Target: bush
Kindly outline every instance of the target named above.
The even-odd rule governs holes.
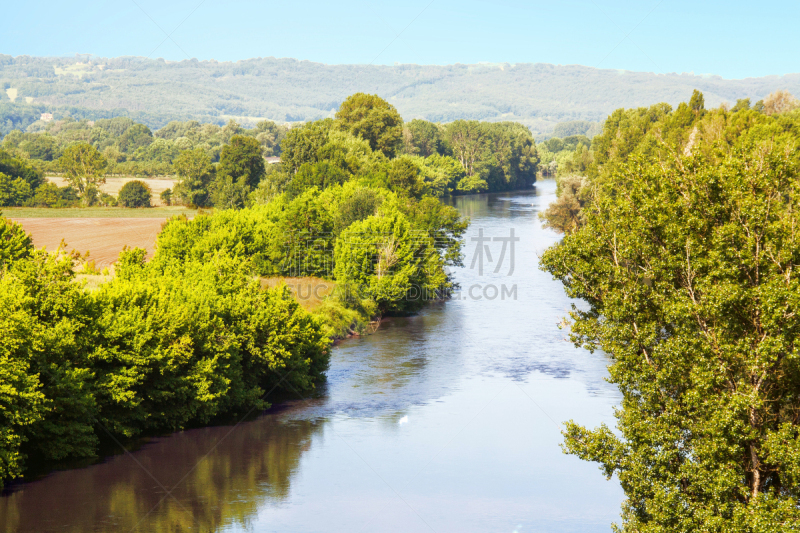
[[[151,207],[151,190],[149,186],[143,182],[138,180],[127,182],[122,188],[118,196],[118,204],[123,207],[135,208],[146,207]]]
[[[105,193],[101,193],[95,204],[104,207],[114,207],[118,205],[117,199],[112,195]]]
[[[29,256],[33,249],[32,241],[30,237],[19,224],[5,218],[0,217],[0,268],[7,264]]]

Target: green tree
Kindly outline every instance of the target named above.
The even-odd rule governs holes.
[[[33,250],[33,246],[31,238],[24,230],[21,225],[3,217],[0,217],[0,270],[10,263],[29,257]]]
[[[436,291],[444,289],[447,280],[443,270],[442,260],[431,239],[415,230],[403,214],[392,209],[354,223],[344,230],[335,245],[335,275],[337,283],[364,298],[374,300],[384,312],[407,312],[417,310],[429,300],[435,298]]]
[[[290,181],[286,187],[286,194],[290,199],[298,196],[312,187],[316,187],[322,190],[336,184],[341,184],[347,181],[347,176],[342,169],[326,161],[323,161],[312,164],[308,163],[303,164],[297,173],[293,175]]]
[[[421,197],[424,187],[420,177],[420,169],[414,161],[414,160],[408,157],[402,157],[391,161],[388,166],[388,182],[389,188],[399,194],[414,197]]]
[[[59,160],[59,164],[68,182],[78,190],[81,198],[87,201],[91,196],[92,192],[96,193],[99,184],[105,183],[105,172],[108,162],[97,149],[86,143],[77,143],[66,148]]]
[[[144,182],[137,180],[133,180],[124,184],[118,195],[117,201],[119,205],[123,207],[134,208],[151,207],[151,202],[152,192],[149,186]]]
[[[171,205],[172,195],[172,190],[169,188],[161,192],[159,196],[161,201],[166,205],[169,206]]]
[[[736,112],[742,110],[750,109],[751,105],[750,98],[746,98],[742,99],[738,99],[735,105],[731,108],[731,112]]]
[[[13,178],[0,172],[0,206],[19,206],[24,205],[27,200],[31,197],[31,192],[29,184],[23,178]]]
[[[296,173],[304,163],[315,163],[319,161],[319,152],[328,141],[329,133],[335,126],[335,122],[329,118],[324,120],[311,122],[300,127],[291,129],[281,143],[281,164],[288,173]]]
[[[247,185],[245,181],[240,181],[234,180],[231,176],[222,174],[216,176],[210,187],[210,201],[213,206],[220,209],[240,209],[246,207],[250,204],[250,195],[252,191]]]
[[[448,125],[446,132],[448,141],[453,151],[453,155],[462,164],[468,178],[480,174],[480,163],[488,158],[489,146],[489,141],[480,122],[459,120]]]
[[[185,151],[178,156],[173,164],[174,170],[181,181],[176,185],[174,194],[183,202],[191,206],[206,206],[209,196],[209,186],[211,182],[214,170],[209,155],[201,148]]]
[[[66,203],[63,198],[61,189],[53,183],[48,183],[38,187],[30,203],[35,207],[56,207]]]
[[[119,138],[117,143],[120,151],[133,154],[137,149],[150,145],[154,139],[152,132],[146,125],[137,123],[130,126]]]
[[[702,93],[696,89],[693,92],[689,102],[689,106],[695,114],[700,114],[704,109],[704,97]]]
[[[606,476],[617,475],[627,498],[623,505],[622,530],[634,532],[703,531],[747,533],[794,530],[800,526],[800,419],[797,399],[800,392],[800,360],[796,355],[800,337],[800,283],[792,268],[800,259],[800,241],[793,229],[800,221],[800,175],[791,151],[782,143],[750,143],[745,140],[732,148],[718,143],[709,155],[673,156],[654,163],[639,155],[592,180],[582,225],[543,255],[541,266],[563,282],[569,297],[585,299],[589,309],[573,308],[571,338],[579,346],[602,350],[611,357],[610,380],[618,385],[623,397],[615,433],[604,425],[592,431],[570,421],[565,432],[565,450],[584,459],[597,462]]]
[[[14,178],[21,178],[27,182],[31,190],[33,191],[45,182],[43,171],[38,170],[28,162],[12,156],[4,150],[0,149],[0,172]]]
[[[235,181],[241,182],[251,189],[256,187],[265,174],[265,161],[261,154],[261,146],[255,138],[235,134],[226,145],[222,147],[219,166],[217,170],[218,175],[231,177]]]
[[[408,138],[409,147],[406,151],[411,155],[418,155],[426,157],[436,154],[441,155],[446,155],[446,148],[440,127],[436,124],[422,119],[415,119],[407,124],[409,139]]]
[[[347,98],[340,106],[336,118],[353,134],[367,141],[373,151],[379,151],[388,157],[393,157],[399,148],[402,140],[403,122],[395,107],[376,95],[371,95],[363,93],[356,93]]]

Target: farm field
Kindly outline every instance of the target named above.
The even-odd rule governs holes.
[[[66,250],[75,250],[81,253],[90,252],[89,259],[94,260],[97,267],[105,267],[114,263],[124,246],[144,248],[148,251],[148,258],[152,256],[156,239],[167,217],[157,218],[17,218],[9,216],[22,225],[26,232],[31,234],[34,244],[38,248],[44,247],[49,251],[55,251],[63,240],[66,244]]]
[[[126,177],[106,177],[106,183],[99,186],[100,191],[112,195],[116,197],[124,184],[128,182],[136,180],[144,182],[151,188],[152,194],[151,202],[155,206],[162,206],[159,196],[162,191],[173,188],[175,184],[175,180],[167,178],[148,178]],[[47,176],[46,179],[50,182],[60,187],[65,186],[69,184],[67,180],[58,176]]]
[[[118,218],[122,219],[151,218],[167,219],[173,216],[184,214],[190,218],[197,214],[197,210],[181,206],[169,207],[143,208],[136,209],[132,208],[106,207],[70,208],[39,208],[17,207],[6,207],[0,208],[2,216],[13,219],[44,218],[67,218],[71,219],[84,218]]]

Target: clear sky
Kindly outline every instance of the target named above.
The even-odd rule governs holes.
[[[254,57],[290,57],[328,63],[390,64],[399,63],[438,64],[490,62],[541,62],[654,72],[690,72],[736,78],[800,72],[800,30],[800,2],[795,1],[615,0],[537,1],[413,0],[376,2],[356,1],[326,1],[178,0],[83,0],[79,2],[29,0],[5,3],[0,14],[0,54],[67,57],[81,52],[108,57],[129,55],[178,60],[194,57],[199,59],[236,60]]]

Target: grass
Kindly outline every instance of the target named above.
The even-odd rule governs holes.
[[[175,215],[185,214],[190,218],[197,214],[197,210],[181,206],[169,207],[139,208],[141,209],[114,207],[55,208],[43,208],[9,207],[0,208],[0,213],[4,217],[13,219],[26,218],[168,218]]]
[[[304,309],[311,311],[318,309],[322,304],[326,297],[333,293],[336,286],[336,282],[313,277],[272,277],[268,278],[260,278],[262,288],[273,288],[284,282]]]

